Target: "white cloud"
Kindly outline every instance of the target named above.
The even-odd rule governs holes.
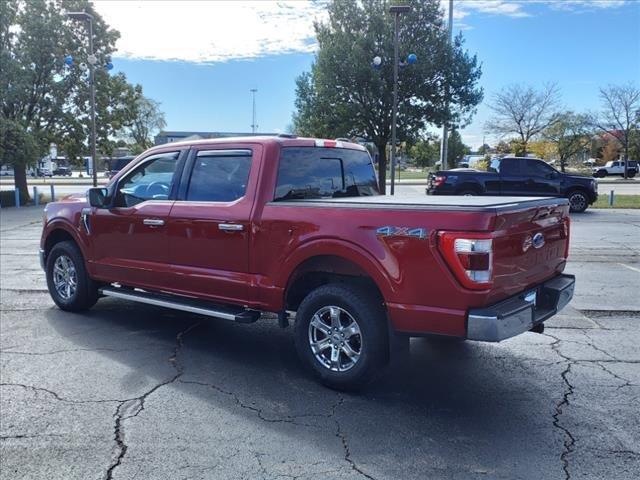
[[[529,8],[534,5],[543,5],[551,9],[569,11],[578,13],[586,11],[600,10],[604,9],[621,7],[630,1],[638,1],[636,0],[454,0],[454,19],[459,20],[463,19],[473,14],[484,14],[504,16],[514,18],[519,18],[528,17],[533,15]],[[449,0],[441,0],[445,13],[448,12]]]
[[[99,0],[95,2],[96,8],[109,24],[122,33],[117,45],[117,56],[157,60],[179,60],[198,63],[210,63],[238,59],[249,59],[275,54],[314,51],[316,47],[313,22],[326,16],[326,9],[321,3],[305,1],[251,1],[247,2],[221,1],[212,2],[190,1],[173,2],[155,1],[125,1]]]
[[[325,0],[251,1],[190,1],[95,0],[95,7],[108,23],[122,33],[117,45],[117,56],[131,58],[159,60],[178,60],[197,63],[209,63],[222,62],[234,59],[250,59],[276,54],[306,52],[313,52],[317,48],[313,26],[314,20],[321,20],[327,17]],[[626,0],[454,0],[455,27],[459,29],[470,29],[474,27],[468,18],[481,14],[518,18],[532,16],[531,5],[544,5],[551,9],[576,12],[619,7],[630,1]],[[446,13],[449,4],[448,0],[440,0]]]

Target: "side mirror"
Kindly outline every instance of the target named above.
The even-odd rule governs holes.
[[[98,187],[94,188],[90,188],[87,192],[87,196],[90,206],[100,208],[105,208],[108,201],[108,189],[103,187]]]

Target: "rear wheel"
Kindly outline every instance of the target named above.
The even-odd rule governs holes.
[[[388,338],[386,324],[386,316],[380,300],[361,288],[339,284],[328,284],[313,290],[301,303],[296,314],[295,335],[296,348],[300,357],[320,381],[331,388],[342,390],[352,390],[360,388],[372,380],[388,360]]]
[[[582,191],[576,190],[569,193],[568,198],[570,206],[570,211],[576,213],[582,213],[587,209],[588,205],[588,200],[587,195]]]
[[[83,256],[77,245],[71,241],[65,241],[56,244],[48,254],[46,266],[46,275],[48,288],[51,296],[58,307],[67,311],[81,311],[91,308],[96,302],[98,298],[97,286],[94,281],[90,279],[87,273]]]

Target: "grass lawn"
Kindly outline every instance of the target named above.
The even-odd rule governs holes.
[[[609,206],[609,194],[600,194],[596,203],[591,206],[591,208],[623,208],[640,209],[640,195],[614,195],[614,202],[613,206]]]

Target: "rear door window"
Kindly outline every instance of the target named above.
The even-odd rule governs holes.
[[[329,198],[380,195],[374,168],[369,155],[366,151],[338,148],[306,147],[283,147],[281,151],[276,189],[274,199],[279,200],[318,198]]]
[[[223,202],[231,202],[245,196],[252,160],[252,150],[213,150],[198,152],[195,159],[186,196],[186,201]]]
[[[500,171],[501,175],[506,176],[516,176],[521,175],[521,162],[516,160],[515,161],[511,160],[503,160],[500,165]]]

